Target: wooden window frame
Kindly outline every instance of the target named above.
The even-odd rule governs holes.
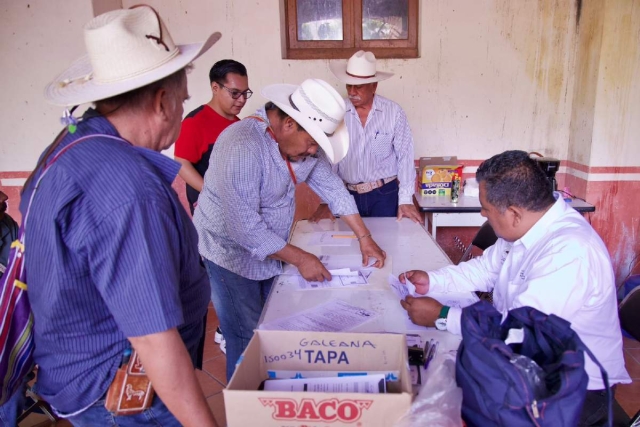
[[[365,50],[373,52],[377,58],[419,58],[419,0],[408,0],[408,38],[404,40],[362,40],[362,0],[343,0],[343,41],[301,41],[297,39],[297,0],[281,0],[281,18],[282,52],[283,59],[345,59],[350,57],[359,50]]]

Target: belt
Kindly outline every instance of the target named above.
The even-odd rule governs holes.
[[[377,180],[372,182],[353,184],[347,184],[348,190],[356,192],[359,194],[367,193],[375,189],[379,188],[388,183],[397,179],[397,176],[394,176],[386,178]]]

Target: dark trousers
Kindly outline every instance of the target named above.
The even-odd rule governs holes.
[[[608,402],[605,390],[588,390],[586,396],[578,427],[599,427],[608,425]],[[616,427],[628,426],[630,420],[624,411],[617,402],[614,396],[613,401],[613,426]],[[615,397],[615,386],[612,391]]]
[[[367,193],[359,194],[353,191],[348,191],[353,195],[359,212],[362,217],[393,217],[397,216],[398,206],[398,194],[399,188],[397,179]]]

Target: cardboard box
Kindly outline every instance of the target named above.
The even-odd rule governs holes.
[[[227,422],[229,426],[301,427],[324,426],[390,426],[403,416],[410,407],[412,400],[411,381],[408,370],[405,335],[396,334],[336,333],[256,330],[224,393]],[[318,371],[399,371],[399,381],[387,382],[387,394],[258,391],[263,380],[268,379],[268,370]]]
[[[463,165],[458,164],[456,155],[447,157],[421,157],[419,164],[421,172],[421,194],[424,196],[446,196],[450,197],[451,193],[451,182],[453,173],[458,173],[461,177],[462,173]]]

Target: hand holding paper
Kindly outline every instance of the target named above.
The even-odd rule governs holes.
[[[413,296],[422,296],[428,293],[429,289],[429,278],[428,274],[424,271],[418,270],[410,270],[406,272],[401,274],[400,274],[398,278],[400,282],[406,285],[409,291],[409,294]]]

